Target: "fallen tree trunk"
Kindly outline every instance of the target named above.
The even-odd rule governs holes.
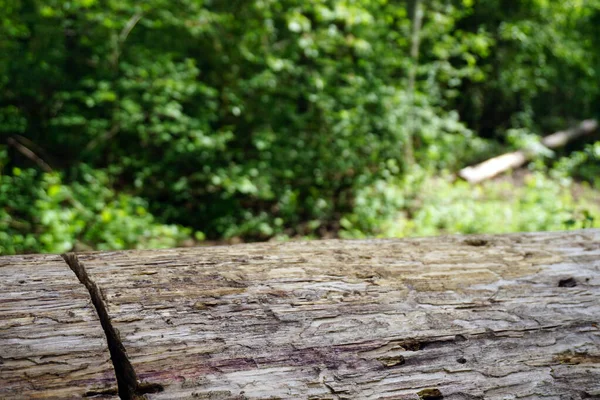
[[[467,167],[459,171],[459,176],[470,183],[475,184],[494,177],[506,171],[520,167],[524,164],[531,158],[531,154],[529,154],[525,151],[517,151],[495,157],[485,161],[475,166]],[[540,141],[546,147],[551,149],[563,146],[569,141],[578,137],[592,133],[597,130],[598,124],[596,120],[585,120],[578,127],[564,131],[560,131],[545,137]]]
[[[0,257],[0,398],[80,398],[84,396],[161,399],[415,399],[600,398],[600,229],[570,232],[412,239],[269,243],[206,248],[90,253],[62,258],[55,256]]]

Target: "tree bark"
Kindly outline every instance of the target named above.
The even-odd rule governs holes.
[[[221,247],[79,254],[77,261],[91,283],[77,275],[57,256],[0,257],[0,398],[79,398],[86,393],[115,398],[118,390],[102,325],[111,324],[139,380],[131,398],[166,399],[471,399],[543,398],[566,399],[600,398],[600,229],[568,232],[480,236],[460,236],[397,240],[324,241],[252,244]],[[94,286],[108,317],[104,321],[90,294]]]
[[[411,17],[411,48],[410,52],[411,62],[409,73],[407,93],[409,101],[409,124],[405,149],[405,153],[406,163],[411,167],[415,165],[414,152],[414,140],[417,130],[415,99],[416,91],[416,79],[419,61],[420,38],[424,13],[422,0],[411,0],[409,9]]]

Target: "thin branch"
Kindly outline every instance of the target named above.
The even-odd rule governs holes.
[[[131,17],[125,25],[121,31],[116,41],[114,50],[113,55],[112,63],[115,68],[118,64],[120,56],[122,47],[130,33],[140,20],[144,14],[138,12]]]
[[[129,20],[125,26],[122,30],[119,36],[119,40],[120,44],[123,44],[126,40],[132,30],[142,17],[144,15],[141,13],[135,13]]]
[[[12,146],[22,154],[28,158],[36,163],[43,171],[48,172],[53,172],[52,168],[42,159],[38,156],[31,150],[12,137],[8,137],[7,143]]]
[[[413,7],[411,19],[412,23],[411,44],[411,48],[410,55],[412,63],[409,73],[408,91],[409,107],[409,125],[405,153],[406,161],[410,166],[414,165],[414,137],[417,131],[415,105],[416,77],[419,61],[419,55],[420,37],[424,13],[423,6],[421,0],[413,0]]]
[[[85,148],[84,151],[90,151],[97,146],[99,142],[104,141],[110,140],[113,137],[118,133],[120,129],[118,125],[113,125],[111,129],[107,131],[101,136],[97,137],[93,139],[89,142],[88,143]]]
[[[29,147],[30,149],[38,154],[42,157],[46,159],[50,158],[45,150],[39,145],[31,140],[30,139],[18,134],[12,134],[13,138],[17,140],[22,144]]]

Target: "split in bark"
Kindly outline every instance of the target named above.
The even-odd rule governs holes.
[[[92,303],[96,310],[105,334],[114,369],[118,387],[117,390],[110,389],[103,391],[88,391],[85,395],[90,396],[101,394],[112,394],[116,391],[122,400],[135,400],[148,393],[154,393],[162,391],[163,387],[157,384],[140,383],[119,336],[118,330],[114,328],[107,310],[106,301],[100,288],[90,279],[84,266],[78,259],[76,253],[64,253],[62,257],[81,283],[85,286],[89,293]]]

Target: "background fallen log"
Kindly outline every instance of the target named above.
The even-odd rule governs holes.
[[[140,381],[130,398],[167,399],[191,398],[222,399],[462,399],[553,398],[583,399],[600,397],[600,229],[569,232],[466,237],[462,236],[399,240],[329,241],[255,244],[223,247],[79,254],[78,261],[98,288],[112,326],[119,331],[121,342]],[[100,323],[86,292],[66,263],[54,256],[0,257],[0,347],[1,351],[0,398],[72,398],[103,393],[116,399],[117,387]],[[83,351],[90,351],[85,365],[81,364]]]
[[[494,177],[503,172],[520,167],[532,156],[525,151],[522,150],[509,153],[492,158],[474,166],[467,167],[459,171],[459,176],[470,183],[478,183]],[[596,120],[585,120],[576,127],[568,130],[557,132],[542,139],[541,143],[548,148],[555,148],[563,146],[569,141],[578,137],[592,133],[598,129],[598,123]]]

